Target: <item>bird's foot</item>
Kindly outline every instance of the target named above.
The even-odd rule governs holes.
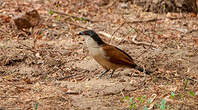
[[[113,70],[110,74],[110,77],[111,79],[115,70]]]
[[[100,78],[104,76],[105,74],[102,73],[99,77]]]
[[[106,70],[98,77],[100,78],[104,76],[105,74],[106,73],[110,70]]]

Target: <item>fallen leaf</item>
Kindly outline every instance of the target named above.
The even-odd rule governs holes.
[[[35,26],[39,24],[40,20],[40,16],[37,10],[34,10],[30,11],[25,13],[25,14],[14,19],[15,24],[18,29],[23,29],[24,28],[28,29]]]
[[[32,81],[28,78],[24,78],[23,80],[28,84],[32,84]]]

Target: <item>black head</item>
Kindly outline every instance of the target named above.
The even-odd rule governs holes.
[[[104,44],[104,42],[102,40],[95,31],[91,30],[84,30],[86,31],[79,32],[78,36],[79,35],[85,35],[89,36],[100,45]]]

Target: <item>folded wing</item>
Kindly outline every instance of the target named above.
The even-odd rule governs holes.
[[[120,49],[114,46],[110,45],[104,45],[103,48],[105,52],[105,57],[110,59],[109,60],[109,61],[116,64],[123,66],[135,68],[137,66],[134,62],[133,60],[127,53]]]

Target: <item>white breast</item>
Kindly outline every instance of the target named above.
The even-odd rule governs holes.
[[[88,47],[89,52],[91,56],[98,56],[98,55],[102,57],[106,56],[105,55],[105,54],[102,48],[100,47]]]
[[[98,44],[98,43],[91,38],[92,37],[86,36],[84,37],[89,51],[90,55],[94,56],[98,55],[105,56],[105,54],[103,50]]]

